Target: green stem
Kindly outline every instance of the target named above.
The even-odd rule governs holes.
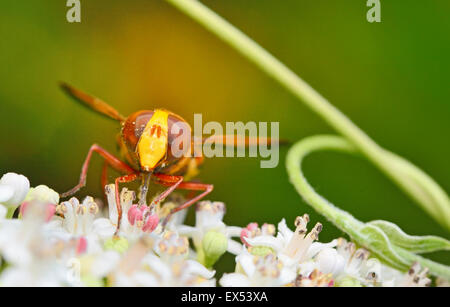
[[[6,217],[8,219],[12,219],[16,209],[17,209],[17,208],[13,206],[14,207],[8,207]]]
[[[388,152],[382,148],[340,111],[331,104],[322,96],[280,61],[243,33],[200,2],[193,0],[166,0],[170,3],[195,20],[220,38],[261,69],[307,105],[342,135],[346,137],[353,145],[412,198],[427,212],[444,227],[450,230],[450,201],[448,195],[435,181],[414,165],[400,157]]]
[[[357,237],[358,232],[364,224],[345,211],[340,209],[315,192],[306,179],[302,171],[302,163],[304,158],[309,154],[315,151],[331,150],[344,152],[357,153],[356,149],[342,138],[334,136],[316,136],[307,138],[296,144],[289,150],[286,162],[288,172],[290,180],[298,192],[304,199],[308,203],[319,213],[324,216],[341,230],[347,233],[353,238]]]

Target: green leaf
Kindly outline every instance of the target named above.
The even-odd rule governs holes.
[[[392,243],[408,251],[415,253],[427,253],[442,250],[450,250],[450,241],[440,237],[434,236],[412,236],[407,234],[399,227],[395,224],[387,221],[380,220],[376,220],[368,223],[368,224],[376,226],[382,230],[389,238]]]
[[[359,243],[368,249],[374,254],[389,264],[393,267],[402,270],[407,270],[410,265],[407,259],[405,259],[396,252],[389,239],[383,231],[379,228],[373,225],[366,225],[361,228],[359,232],[361,237],[363,238]]]

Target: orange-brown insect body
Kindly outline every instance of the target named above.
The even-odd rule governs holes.
[[[158,109],[156,110],[144,110],[133,113],[121,123],[122,128],[117,140],[120,148],[120,152],[132,167],[142,172],[146,172],[153,171],[166,174],[175,175],[182,175],[188,172],[194,172],[197,165],[201,163],[201,159],[196,159],[187,155],[177,156],[173,155],[172,147],[175,140],[178,138],[177,146],[183,148],[191,154],[191,144],[186,144],[187,140],[184,140],[182,134],[191,135],[191,127],[183,118],[167,110]],[[159,145],[158,144],[162,146],[161,151],[163,154],[161,158],[153,161],[154,165],[146,165],[142,156],[150,147]],[[149,140],[146,147],[140,149],[139,145],[143,138],[148,138]],[[162,122],[156,123],[152,123],[152,119],[159,114],[162,118]],[[148,152],[148,154],[154,154],[154,152]],[[160,141],[165,138],[167,140]],[[145,135],[146,133],[151,135]]]

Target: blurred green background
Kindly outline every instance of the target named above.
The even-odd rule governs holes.
[[[67,23],[65,0],[37,1],[0,1],[0,130],[2,134],[0,157],[0,173],[11,171],[26,174],[33,185],[45,184],[60,192],[66,191],[77,183],[81,166],[90,145],[95,142],[116,154],[115,137],[119,125],[77,105],[59,90],[56,82],[63,80],[106,100],[126,115],[140,109],[163,107],[178,113],[192,123],[194,113],[202,113],[204,121],[280,121],[280,136],[294,141],[317,133],[334,133],[319,117],[221,41],[163,1],[81,1],[82,23]],[[275,0],[209,0],[203,2],[253,38],[284,62],[352,119],[381,145],[411,160],[435,178],[446,190],[450,192],[450,88],[449,84],[450,62],[450,1],[382,1],[382,23],[366,22],[366,1]],[[432,234],[449,237],[448,232],[442,229],[375,168],[362,159],[335,153],[321,153],[306,159],[305,171],[313,186],[323,195],[361,220],[386,219],[396,223],[410,234]],[[227,205],[226,223],[244,226],[252,221],[276,223],[285,216],[291,226],[296,216],[308,211],[313,222],[322,221],[325,227],[320,239],[326,241],[342,234],[304,203],[288,181],[284,164],[287,148],[281,150],[281,160],[277,169],[260,169],[258,159],[242,158],[236,159],[219,158],[206,161],[199,179],[216,185],[209,199],[224,201]],[[88,177],[88,186],[78,196],[89,194],[102,197],[99,182],[101,163],[96,157]],[[448,254],[432,254],[434,259],[450,263]],[[228,255],[222,262],[232,268],[232,257]]]

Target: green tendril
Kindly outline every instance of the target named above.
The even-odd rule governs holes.
[[[423,266],[428,268],[433,275],[450,278],[450,267],[432,261],[419,256],[414,253],[423,253],[441,250],[450,250],[450,241],[434,236],[411,236],[406,234],[395,224],[380,220],[367,223],[361,222],[345,211],[335,206],[316,192],[306,180],[301,168],[304,158],[311,153],[319,151],[337,151],[346,153],[359,154],[356,147],[343,138],[336,136],[321,135],[307,138],[295,144],[289,151],[286,163],[290,181],[304,200],[318,212],[324,216],[338,228],[349,235],[355,242],[369,250],[386,263],[395,268],[405,271],[415,262],[419,262]]]

